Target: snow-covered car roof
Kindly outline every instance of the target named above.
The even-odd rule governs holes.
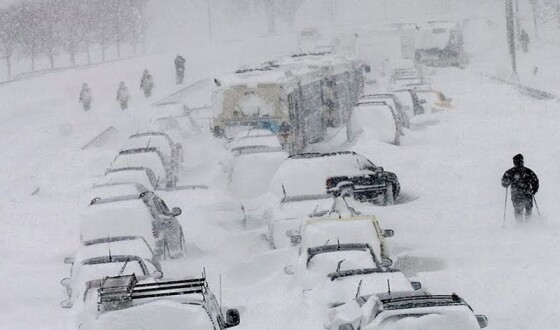
[[[229,144],[229,149],[233,151],[236,149],[253,146],[256,147],[265,147],[271,150],[281,150],[281,145],[277,136],[273,134],[268,135],[254,136],[247,136],[239,138]]]
[[[96,198],[106,199],[109,198],[113,198],[123,196],[129,196],[134,195],[138,196],[142,193],[151,190],[146,187],[140,184],[136,183],[108,183],[106,184],[95,185],[86,193],[89,197],[88,200],[90,201]]]
[[[337,152],[339,153],[319,154],[307,154],[292,156],[283,162],[271,182],[270,191],[278,196],[283,197],[285,190],[286,196],[319,195],[327,194],[326,181],[330,177],[342,175],[353,175],[364,174],[359,168],[357,158],[357,154],[350,152]]]
[[[160,300],[122,310],[109,312],[102,314],[90,325],[85,329],[96,330],[126,330],[134,329],[153,330],[168,329],[201,330],[215,330],[208,313],[203,304],[181,303],[168,299],[160,299]]]
[[[157,180],[154,173],[150,168],[144,167],[126,167],[122,168],[115,168],[107,170],[106,175],[97,181],[101,185],[106,184],[129,183],[136,183],[141,185],[147,188],[154,189],[156,188]]]
[[[392,109],[390,105],[384,102],[370,102],[360,103],[352,109],[347,125],[348,134],[349,140],[355,140],[359,135],[363,135],[362,138],[366,141],[378,141],[386,143],[399,144],[399,134],[397,130],[397,124],[395,120],[394,108]]]
[[[109,253],[113,255],[128,255],[137,256],[151,261],[154,257],[152,249],[149,246],[147,242],[143,237],[133,236],[121,236],[119,237],[101,238],[97,240],[93,240],[84,242],[83,243],[78,250],[73,261],[78,263],[83,260],[96,257],[107,256]]]
[[[140,236],[146,239],[152,248],[155,246],[152,228],[153,217],[143,200],[139,198],[133,198],[131,195],[131,199],[90,205],[85,211],[81,218],[81,241],[86,241],[100,238],[116,236]]]

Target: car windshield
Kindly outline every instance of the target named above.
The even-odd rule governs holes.
[[[383,330],[400,330],[417,329],[446,330],[450,329],[457,330],[475,330],[480,328],[473,313],[465,306],[445,306],[447,307],[410,309],[387,312],[391,315],[382,316],[383,313],[378,316],[383,318],[379,325],[378,329]]]
[[[143,270],[139,262],[131,260],[125,266],[125,262],[115,262],[92,264],[82,264],[78,275],[82,281],[87,281],[99,279],[103,278],[107,276],[128,275],[134,274],[137,276],[143,276],[147,275]]]
[[[337,271],[338,263],[341,261],[339,270],[348,270],[360,268],[375,268],[376,266],[372,256],[369,250],[362,251],[356,250],[349,251],[337,251],[318,254],[312,257],[309,261],[307,267],[310,270],[327,274]]]
[[[156,330],[163,329],[198,330],[213,330],[215,329],[207,311],[202,305],[188,304],[182,304],[171,301],[161,300],[143,305],[118,311],[110,312],[101,315],[95,323],[94,329],[105,329],[118,330],[131,329]]]

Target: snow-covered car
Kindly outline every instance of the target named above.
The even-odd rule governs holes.
[[[104,177],[100,178],[97,182],[101,184],[134,183],[140,184],[150,189],[150,190],[154,190],[158,188],[158,180],[153,170],[147,167],[124,167],[118,168],[107,169]]]
[[[423,287],[420,282],[410,281],[400,270],[389,268],[368,268],[341,270],[331,273],[318,284],[315,288],[312,296],[326,302],[331,307],[335,307],[351,301],[354,297],[365,295],[378,294],[390,291],[398,292],[407,291],[419,290]]]
[[[308,249],[323,246],[329,244],[346,244],[357,243],[368,244],[373,252],[376,262],[375,266],[386,266],[390,261],[389,254],[386,246],[385,239],[394,236],[394,231],[390,229],[382,230],[376,217],[372,215],[357,215],[359,216],[340,217],[330,216],[306,219],[302,224],[298,231],[291,233],[291,239],[295,242],[301,242],[299,249],[300,256],[309,254]]]
[[[348,270],[377,268],[384,269],[392,264],[388,258],[379,261],[379,254],[376,255],[373,247],[366,243],[341,243],[339,240],[332,242],[328,240],[319,245],[313,245],[302,250],[296,264],[285,267],[286,274],[294,274],[299,285],[303,291],[311,290],[316,286],[327,280],[328,275],[334,273]]]
[[[409,116],[406,112],[403,105],[400,102],[397,96],[392,93],[373,93],[371,94],[367,94],[362,97],[358,102],[358,104],[363,103],[369,102],[373,101],[384,102],[391,106],[400,122],[401,126],[406,128],[410,128],[410,121]]]
[[[434,89],[415,89],[415,93],[417,94],[420,99],[424,101],[425,105],[432,113],[439,112],[452,109],[453,107],[451,98],[447,98],[442,92]]]
[[[472,308],[460,297],[456,294],[448,295],[431,295],[423,291],[403,292],[388,292],[383,294],[360,296],[350,302],[330,310],[328,314],[328,321],[324,327],[328,330],[390,330],[419,329],[442,330],[452,329],[457,330],[474,330],[484,328],[489,324],[485,315],[475,315]]]
[[[311,218],[321,213],[325,214],[332,209],[333,201],[333,196],[326,194],[321,195],[313,195],[291,196],[282,198],[278,205],[270,208],[265,211],[264,216],[268,224],[268,238],[272,248],[276,249],[289,247],[293,245],[289,233],[294,233],[298,231],[300,227],[303,218]]]
[[[359,201],[368,202],[379,202],[384,205],[392,205],[400,192],[400,184],[396,174],[386,171],[382,168],[375,165],[365,157],[354,152],[345,151],[343,152],[321,153],[310,153],[293,155],[283,162],[271,182],[271,192],[282,198],[290,196],[315,195],[331,194],[335,196],[340,195],[348,195]]]
[[[378,141],[396,145],[400,145],[401,134],[402,130],[401,123],[393,107],[385,102],[371,101],[364,101],[358,103],[351,111],[347,124],[347,137],[349,141],[354,142],[361,138],[367,141]]]
[[[198,278],[168,281],[159,281],[155,283],[143,283],[138,281],[135,276],[118,276],[105,278],[99,289],[98,301],[100,314],[91,324],[85,324],[84,329],[147,329],[221,330],[237,326],[240,322],[240,313],[234,309],[228,309],[224,314],[215,296],[210,290],[205,278]]]
[[[427,101],[420,99],[416,91],[411,88],[406,89],[402,89],[392,90],[391,93],[398,99],[402,106],[405,113],[410,117],[412,117],[426,113],[424,106]]]
[[[173,205],[180,205],[185,211],[185,217],[183,225],[186,227],[196,222],[208,224],[210,223],[217,224],[223,227],[232,228],[245,225],[246,218],[244,206],[237,200],[213,188],[203,185],[192,185],[190,186],[179,186],[162,190],[158,190],[158,195]],[[191,233],[194,228],[190,228]]]
[[[139,195],[122,196],[108,199],[94,199],[85,211],[81,219],[81,242],[108,237],[123,236],[136,236],[143,237],[148,243],[158,259],[165,258],[175,258],[184,256],[186,248],[185,240],[182,228],[176,217],[180,215],[182,210],[176,207],[170,210],[162,199],[153,192],[146,192]]]
[[[86,292],[92,287],[96,287],[103,278],[109,276],[126,275],[135,274],[138,278],[143,279],[151,277],[156,278],[161,278],[162,274],[153,263],[148,260],[135,255],[120,255],[111,253],[109,249],[105,255],[83,259],[80,261],[76,260],[72,265],[70,277],[62,279],[60,283],[66,289],[67,299],[60,303],[61,307],[66,308],[72,308],[75,303],[85,303]]]
[[[157,148],[149,147],[147,148],[141,148],[124,150],[120,151],[111,164],[112,169],[128,167],[145,167],[151,169],[157,177],[158,187],[172,187],[176,185],[178,179],[178,175],[175,169],[166,162],[165,157]]]
[[[253,199],[267,192],[272,178],[283,161],[289,157],[288,153],[284,151],[276,135],[272,134],[267,135],[253,136],[253,135],[241,137],[232,141],[229,145],[230,154],[225,163],[225,171],[229,173],[229,179],[228,188],[232,195],[244,200],[248,200]]]
[[[182,144],[176,142],[167,134],[163,132],[144,132],[131,135],[125,143],[124,150],[143,148],[155,148],[160,151],[164,158],[167,167],[172,168],[174,172],[178,172],[178,167],[183,161],[183,149]]]

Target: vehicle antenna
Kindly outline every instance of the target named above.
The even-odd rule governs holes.
[[[149,148],[151,141],[152,138],[150,137],[147,144],[146,148]]]
[[[357,290],[355,297],[356,298],[358,297],[360,293],[361,287],[363,280],[360,280]]]
[[[339,272],[342,264],[345,260],[346,259],[343,259],[339,261],[337,265],[336,272]]]
[[[389,296],[391,294],[391,290],[390,281],[388,278],[387,281],[388,292]]]
[[[327,240],[324,244],[323,246],[327,245],[329,243],[330,239],[327,239]]]
[[[337,238],[337,250],[340,251],[341,249],[340,245],[340,241],[338,237]]]
[[[110,245],[109,236],[107,236],[108,242],[107,240],[108,245],[109,261],[109,262],[113,262],[112,261],[111,246]]]
[[[287,197],[285,188],[284,184],[282,184],[282,188],[284,197],[285,199]]]

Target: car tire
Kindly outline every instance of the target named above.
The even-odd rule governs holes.
[[[393,185],[391,184],[389,184],[383,196],[384,196],[383,201],[383,205],[387,206],[396,204],[395,203],[395,199]]]

